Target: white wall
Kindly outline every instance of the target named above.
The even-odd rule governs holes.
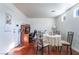
[[[21,34],[17,32],[19,31],[16,31],[20,28],[19,26],[17,29],[16,24],[22,25],[20,24],[30,24],[31,28],[31,32],[36,29],[39,30],[43,31],[46,30],[50,31],[51,27],[55,27],[54,18],[28,18],[24,15],[23,14],[20,10],[19,10],[12,4],[0,4],[0,25],[1,23],[0,28],[0,54],[4,54],[10,51],[13,47],[17,46],[20,42],[20,38],[18,34]],[[9,27],[10,28],[6,29],[7,28],[6,25],[6,20],[5,16],[6,18],[6,13],[10,14],[12,16],[12,20],[11,18],[12,22],[11,23],[13,24],[9,25]],[[10,29],[7,33],[6,30],[9,30],[7,29]]]
[[[75,8],[79,8],[79,4],[77,4],[77,5],[62,15],[58,17],[54,18],[56,19],[56,23],[58,30],[60,30],[62,34],[63,37],[64,35],[63,39],[66,40],[68,30],[69,31],[73,31],[74,33],[73,46],[71,47],[79,52],[79,17],[75,17],[74,19],[73,14],[75,13],[73,13]],[[62,21],[62,17],[65,16],[65,20]]]
[[[31,29],[32,33],[35,29],[38,31],[42,31],[47,30],[48,32],[52,30],[51,29],[52,27],[56,27],[55,26],[54,18],[30,18],[31,22],[30,26],[31,24]]]
[[[19,41],[18,34],[16,26],[16,24],[19,24],[20,25],[24,23],[29,23],[29,22],[28,18],[21,13],[13,4],[0,4],[0,54],[5,54],[6,53],[15,46],[19,44],[20,42]],[[12,17],[11,21],[12,19],[12,24],[8,27],[10,27],[10,31],[6,32],[6,28],[5,30],[6,26],[6,20],[5,16],[6,18],[5,14],[7,13],[10,14]],[[14,30],[15,28],[15,33],[13,32]]]

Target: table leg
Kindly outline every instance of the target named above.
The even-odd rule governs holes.
[[[50,56],[50,45],[48,45],[48,53]]]

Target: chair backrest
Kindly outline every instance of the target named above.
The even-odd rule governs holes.
[[[37,47],[39,50],[43,48],[43,43],[42,39],[37,39]]]
[[[60,31],[56,31],[56,34],[60,34]]]
[[[74,34],[74,32],[68,32],[67,40],[70,44],[71,46],[72,44]]]
[[[37,48],[40,49],[43,47],[43,39],[38,33],[37,35],[36,41],[37,45]]]
[[[43,36],[43,32],[39,31],[37,33],[37,37],[42,38]]]
[[[35,36],[37,32],[35,29],[32,37],[36,37]]]

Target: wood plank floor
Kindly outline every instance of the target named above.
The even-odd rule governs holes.
[[[8,54],[15,55],[41,55],[39,50],[38,54],[36,54],[36,49],[34,43],[29,43],[31,44],[21,45],[20,45],[12,49]],[[69,52],[68,50],[69,54],[68,52],[67,54],[66,47],[63,48],[61,52],[59,52],[59,49],[58,51],[56,47],[51,47],[50,52],[50,54],[48,54],[48,47],[47,47],[43,49],[43,54],[46,55],[70,55],[70,50]],[[79,55],[79,53],[77,53],[77,52],[73,50],[72,55]]]

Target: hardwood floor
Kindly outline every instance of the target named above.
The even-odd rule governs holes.
[[[39,50],[38,54],[36,54],[36,49],[34,43],[29,43],[31,44],[21,45],[20,45],[12,49],[9,53],[9,54],[14,55],[41,55]],[[47,47],[43,49],[43,54],[45,55],[70,55],[70,50],[68,54],[66,54],[66,48],[65,46],[60,53],[59,49],[58,51],[56,47],[50,47],[50,51],[49,49],[50,53],[48,54],[48,47]],[[77,53],[77,52],[73,50],[72,55],[79,55],[79,53]]]

